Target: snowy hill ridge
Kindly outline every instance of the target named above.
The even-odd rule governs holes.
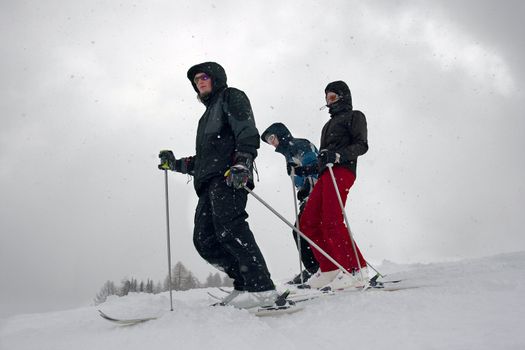
[[[134,350],[170,348],[177,349],[342,349],[356,348],[421,349],[525,349],[525,251],[483,258],[447,263],[404,265],[385,263],[378,268],[389,275],[386,279],[403,278],[406,286],[418,287],[392,292],[378,291],[349,293],[318,299],[307,304],[304,310],[294,314],[275,317],[258,318],[245,311],[226,307],[208,307],[214,301],[206,292],[221,293],[210,289],[199,289],[174,293],[174,312],[169,312],[169,294],[135,294],[120,298],[114,297],[97,307],[92,306],[67,311],[13,316],[0,322],[0,350],[48,350],[119,349]],[[117,326],[98,317],[97,308],[118,317],[161,316],[156,320],[128,327]]]

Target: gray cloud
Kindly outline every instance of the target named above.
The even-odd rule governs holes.
[[[229,2],[105,4],[56,1],[43,4],[1,3],[0,21],[2,39],[0,75],[2,122],[0,133],[0,270],[5,282],[0,297],[12,305],[10,312],[64,307],[89,300],[107,278],[118,281],[123,275],[161,279],[166,271],[163,176],[156,168],[158,149],[172,148],[177,156],[192,155],[197,121],[203,110],[185,76],[187,68],[197,62],[216,60],[226,68],[230,84],[245,91],[251,100],[260,131],[274,121],[284,121],[296,135],[319,143],[320,129],[329,116],[322,110],[324,85],[333,80],[345,79],[353,91],[355,107],[364,111],[369,122],[370,152],[360,159],[358,179],[347,206],[353,228],[367,258],[376,263],[386,259],[404,262],[452,259],[525,249],[521,228],[524,189],[521,180],[524,174],[522,158],[524,122],[520,112],[523,99],[523,45],[519,45],[518,29],[524,5],[469,2],[454,4],[447,2],[420,5],[409,2],[363,4],[343,1],[329,3]],[[253,199],[249,201],[250,222],[276,279],[295,274],[297,261],[289,230]],[[193,213],[196,198],[184,175],[170,174],[174,260],[184,260],[202,279],[211,269],[196,255],[191,240]],[[261,179],[256,191],[292,219],[293,211],[290,186],[281,157],[263,143],[258,160]]]

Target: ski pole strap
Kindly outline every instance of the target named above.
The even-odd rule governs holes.
[[[159,165],[159,169],[166,170],[170,170],[169,163],[167,160],[166,161],[162,163]]]

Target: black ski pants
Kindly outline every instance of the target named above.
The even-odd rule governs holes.
[[[248,192],[243,189],[237,190],[227,186],[223,177],[217,177],[211,179],[203,188],[199,195],[199,199],[195,215],[194,244],[199,254],[208,262],[224,272],[234,280],[234,289],[252,292],[257,292],[275,289],[264,259],[246,220],[249,216],[245,210]]]
[[[300,246],[301,260],[306,270],[313,274],[318,271],[319,265],[315,257],[311,247],[309,243],[303,238],[299,236],[300,242]],[[296,245],[299,250],[298,239],[298,234],[293,229],[292,232]],[[299,220],[306,204],[306,200],[300,204]]]

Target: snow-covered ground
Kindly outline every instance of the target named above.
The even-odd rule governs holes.
[[[304,310],[294,314],[263,318],[254,316],[245,311],[226,307],[208,307],[213,300],[206,292],[221,293],[215,290],[205,289],[174,293],[174,311],[169,313],[169,297],[167,293],[158,295],[136,294],[121,298],[114,297],[98,307],[91,306],[67,311],[38,314],[19,315],[0,321],[0,349],[4,350],[141,349],[334,349],[487,349],[525,349],[525,251],[480,259],[448,263],[401,265],[385,262],[380,268],[391,279],[402,278],[404,286],[417,287],[391,292],[381,291],[355,292],[317,299],[305,305]],[[118,326],[98,317],[97,307],[114,316],[125,317],[160,315],[160,319],[132,326]]]

